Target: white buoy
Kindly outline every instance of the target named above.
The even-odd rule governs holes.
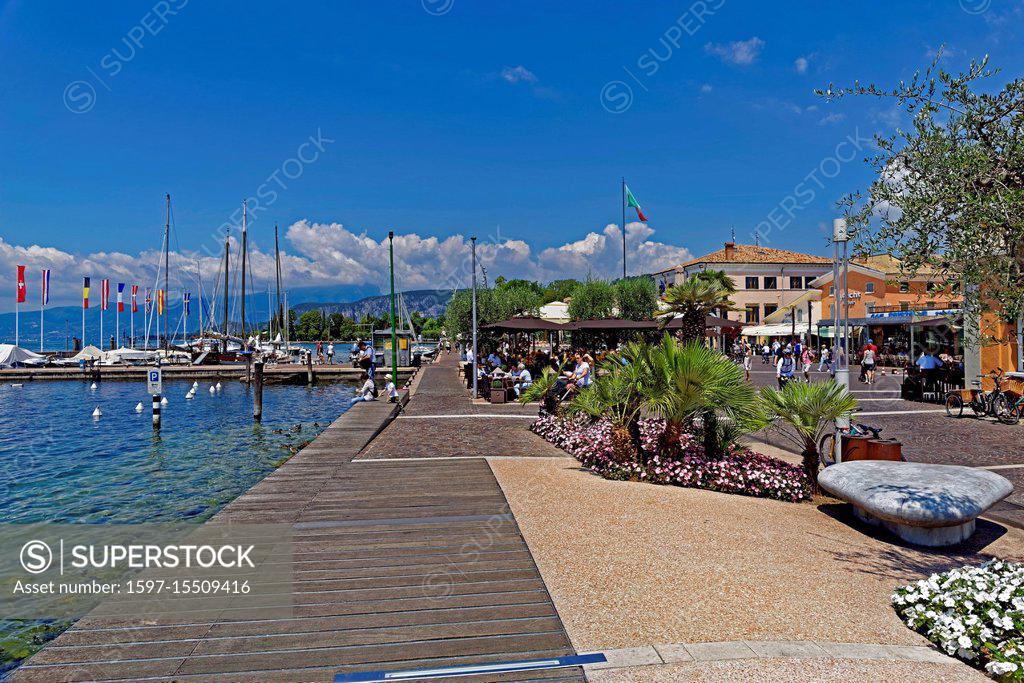
[[[197,389],[199,386],[199,385],[198,381],[194,381],[193,385],[192,386],[193,389]]]
[[[160,402],[162,406],[163,405],[167,405],[168,403],[168,399],[165,397],[163,397]]]
[[[143,412],[144,408],[144,407],[141,401],[136,405],[135,410],[135,412],[139,413]]]
[[[94,382],[93,382],[90,387],[91,390],[96,390],[97,388],[97,384]]]
[[[190,391],[186,393],[185,398],[185,399],[189,400],[193,398],[194,394]]]
[[[219,382],[214,386],[216,386],[216,390],[219,391],[221,390],[222,386],[220,382]]]
[[[215,388],[212,384],[209,389],[209,393],[213,394],[214,392],[215,394]]]
[[[98,406],[93,410],[92,416],[94,418],[99,418],[102,416],[102,412]]]

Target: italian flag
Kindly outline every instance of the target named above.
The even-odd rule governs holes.
[[[642,210],[637,200],[627,186],[626,189],[627,205],[635,209],[639,220],[643,222],[647,222],[647,219]]]

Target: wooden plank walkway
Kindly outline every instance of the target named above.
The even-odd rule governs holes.
[[[351,462],[356,455],[392,415],[395,406],[367,402],[346,413],[293,458],[223,510],[211,523],[287,523],[293,529],[293,612],[289,618],[260,619],[259,614],[214,617],[188,616],[156,623],[88,616],[36,655],[15,673],[15,681],[149,680],[154,681],[331,681],[336,673],[429,668],[569,656],[574,653],[550,597],[501,490],[485,460]],[[585,681],[579,668],[459,677],[468,683],[545,681],[551,683]],[[401,427],[410,444],[416,440],[416,421],[392,422],[390,431]],[[453,371],[448,364],[424,368],[424,378]]]

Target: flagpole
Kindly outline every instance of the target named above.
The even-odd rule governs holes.
[[[626,269],[626,187],[624,178],[623,176],[621,189],[622,193],[622,234],[623,256],[623,279],[625,279],[627,270]]]
[[[130,345],[133,350],[135,346],[134,329],[134,314],[136,305],[137,297],[137,289],[132,295],[131,301],[132,301],[130,313]]]
[[[15,338],[15,346],[19,346],[19,315],[20,305],[18,299],[20,297],[16,297],[16,315]]]
[[[40,353],[44,352],[43,351],[44,341],[44,317],[43,313],[45,304],[41,302],[40,313]]]

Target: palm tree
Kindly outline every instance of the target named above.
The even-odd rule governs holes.
[[[731,279],[722,271],[709,270],[688,277],[683,283],[675,285],[667,291],[664,299],[667,309],[656,314],[663,319],[662,328],[678,315],[682,317],[681,335],[684,342],[703,339],[704,335],[706,316],[713,311],[724,311],[734,309],[736,304],[729,297],[736,291]]]
[[[612,423],[612,448],[617,462],[639,461],[642,457],[639,423],[643,406],[643,398],[655,376],[652,370],[652,348],[646,344],[631,342],[603,362],[591,385],[577,392],[568,409],[569,414],[584,414],[594,418],[606,418]]]
[[[543,402],[554,387],[561,373],[561,366],[557,371],[549,366],[544,368],[539,376],[534,378],[530,386],[523,388],[520,393],[519,401],[524,404],[538,401]]]
[[[671,458],[679,454],[679,436],[687,426],[695,425],[699,418],[705,453],[710,457],[717,457],[741,434],[756,429],[761,423],[754,389],[744,381],[742,369],[719,352],[708,348],[697,340],[682,345],[665,333],[660,345],[653,350],[651,363],[655,378],[645,389],[644,407],[667,421],[660,451]]]
[[[790,430],[778,430],[787,438],[802,450],[802,464],[813,491],[817,492],[817,479],[819,463],[818,444],[826,433],[831,430],[836,419],[852,412],[857,406],[857,401],[844,387],[831,380],[811,383],[790,382],[781,390],[763,386],[760,397],[765,419],[775,423],[782,422],[789,426]]]

